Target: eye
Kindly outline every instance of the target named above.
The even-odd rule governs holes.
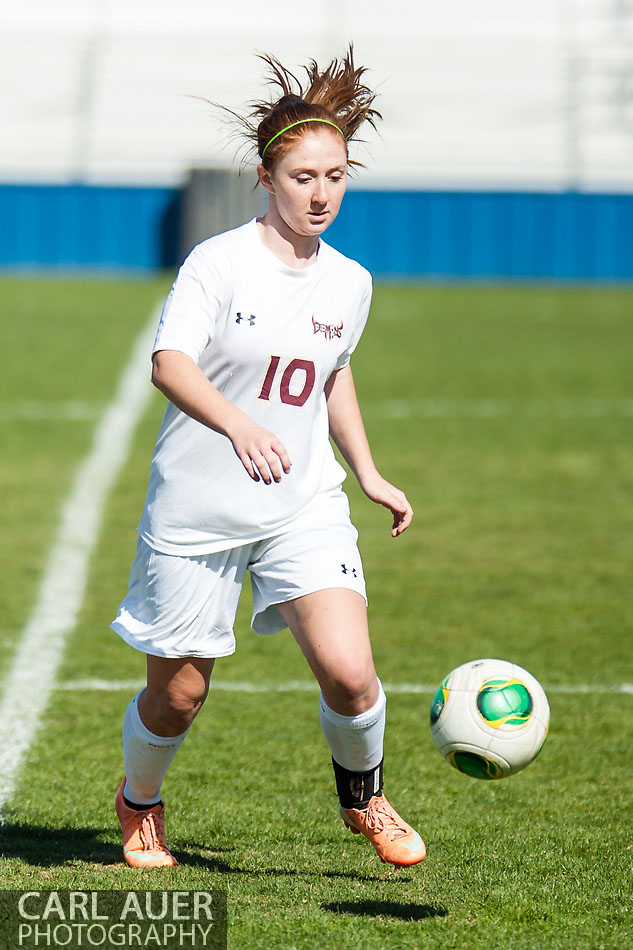
[[[302,175],[304,176],[297,176],[296,181],[301,184],[308,184],[311,180],[309,176],[308,176]]]

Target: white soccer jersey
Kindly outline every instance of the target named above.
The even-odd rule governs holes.
[[[365,269],[321,241],[316,263],[301,270],[289,268],[262,244],[255,220],[203,242],[194,249],[181,268],[163,309],[154,349],[172,349],[188,353],[222,394],[282,441],[292,462],[292,470],[277,483],[255,482],[247,475],[228,438],[207,428],[169,403],[161,426],[151,466],[147,498],[138,532],[150,547],[167,554],[196,555],[230,548],[281,533],[300,511],[322,504],[327,493],[338,489],[346,476],[331,448],[324,386],[332,372],[346,365],[362,333],[371,303],[371,277]]]

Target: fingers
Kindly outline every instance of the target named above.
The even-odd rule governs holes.
[[[391,508],[393,514],[392,537],[397,537],[405,531],[411,523],[413,515],[413,511],[412,507],[402,492],[398,494],[402,496],[398,501],[398,505],[392,505]]]
[[[281,442],[275,440],[272,446],[273,450],[280,459],[283,470],[285,474],[289,474],[291,467],[291,461],[285,448]]]
[[[411,523],[413,515],[413,509],[407,501],[407,508],[403,511],[393,511],[394,517],[392,529],[391,533],[393,537],[397,537],[405,531]]]
[[[393,537],[397,537],[407,529],[413,519],[413,509],[404,493],[386,480],[376,472],[374,477],[362,480],[361,486],[371,500],[382,505],[392,512],[393,518],[391,533]]]
[[[273,481],[277,483],[281,481],[281,472],[278,457],[271,449],[264,452],[260,451],[256,451],[252,457],[251,462],[256,481],[261,477],[265,484],[269,485]]]
[[[389,494],[389,499],[386,503],[386,507],[390,509],[393,515],[393,521],[391,533],[392,537],[397,537],[403,533],[410,525],[413,517],[413,510],[411,505],[403,492],[393,486],[389,486],[391,490]]]
[[[255,482],[261,480],[267,485],[280,482],[283,473],[288,474],[290,472],[291,464],[287,451],[281,442],[272,435],[261,430],[262,434],[245,446],[238,454],[247,473]]]

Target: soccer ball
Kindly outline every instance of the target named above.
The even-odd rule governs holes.
[[[440,684],[433,699],[430,712],[431,732],[437,748],[454,768],[471,777],[488,780],[503,778],[518,772],[530,763],[539,752],[547,736],[550,712],[547,697],[539,682],[522,667],[507,661],[496,659],[480,659],[463,664],[452,671]]]

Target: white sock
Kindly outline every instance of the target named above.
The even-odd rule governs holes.
[[[348,771],[365,772],[377,767],[382,760],[386,713],[386,697],[379,679],[379,695],[376,702],[371,708],[356,716],[345,716],[334,711],[328,706],[321,693],[320,700],[320,719],[322,730],[329,744],[333,760]]]
[[[138,698],[144,690],[140,690],[130,703],[125,713],[122,732],[126,782],[123,793],[125,798],[132,803],[153,805],[159,802],[162,782],[173,759],[188,731],[174,737],[163,737],[155,735],[147,729],[141,719],[138,708]]]

